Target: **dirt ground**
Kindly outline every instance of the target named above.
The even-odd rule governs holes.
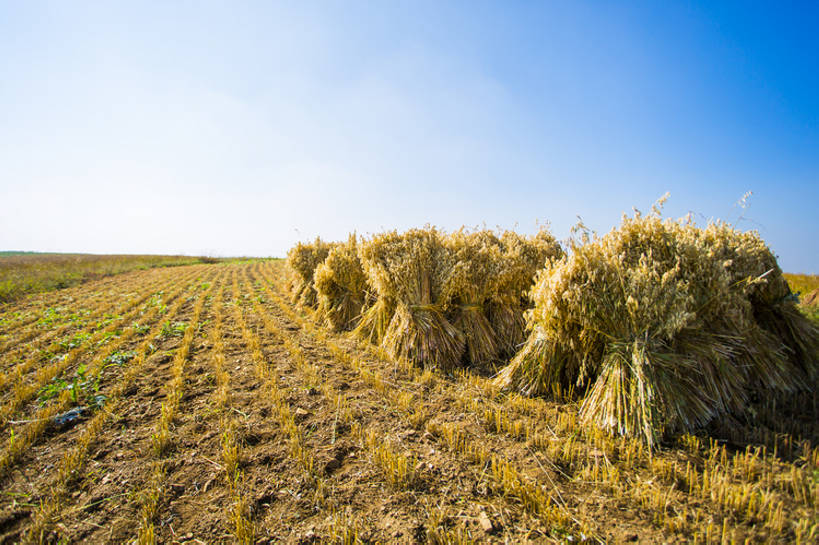
[[[699,435],[679,438],[652,455],[635,443],[581,430],[575,424],[576,405],[544,400],[527,400],[495,391],[487,377],[466,372],[449,375],[412,369],[381,357],[376,349],[316,325],[311,314],[295,308],[288,300],[282,262],[251,263],[200,265],[133,273],[72,288],[71,299],[43,293],[43,305],[30,301],[2,309],[4,351],[0,355],[4,449],[0,469],[0,542],[97,543],[473,543],[670,543],[819,542],[819,459],[816,398],[792,400],[792,407],[759,406],[762,420],[771,411],[770,425],[747,428],[741,422],[724,422]],[[93,312],[105,305],[117,307],[99,318],[37,325],[34,313],[45,313],[54,301]],[[60,424],[54,417],[84,406],[78,417]],[[62,378],[64,390],[49,399],[43,392]],[[58,341],[77,337],[89,334],[77,347]]]

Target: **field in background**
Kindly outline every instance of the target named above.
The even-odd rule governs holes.
[[[806,299],[811,293],[819,288],[819,275],[795,274],[784,273],[784,275],[791,289],[794,293],[798,293],[801,301],[799,307],[801,311],[815,322],[819,323],[819,298],[817,298],[809,304],[805,304]]]
[[[72,286],[91,279],[136,270],[158,267],[178,266],[205,262],[211,258],[183,256],[61,254],[0,251],[0,304],[9,302],[28,294],[35,293]]]
[[[819,275],[795,274],[785,273],[784,275],[788,282],[793,292],[799,292],[801,297],[805,296],[813,290],[819,289]]]
[[[0,542],[147,543],[460,543],[485,542],[814,543],[819,535],[819,431],[816,419],[806,415],[804,400],[794,400],[793,418],[775,419],[747,433],[755,442],[742,444],[719,440],[719,429],[697,436],[688,435],[650,455],[640,442],[583,432],[577,425],[575,405],[499,393],[487,378],[462,370],[448,375],[395,364],[377,350],[317,326],[312,315],[295,309],[285,294],[283,262],[247,261],[146,270],[98,279],[72,288],[32,296],[1,309],[0,320]]]

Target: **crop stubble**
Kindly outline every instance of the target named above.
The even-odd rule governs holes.
[[[80,361],[99,362],[115,349],[136,351],[136,358],[103,374],[101,392],[109,397],[104,409],[61,432],[46,425],[14,459],[3,477],[1,540],[111,542],[134,540],[165,542],[353,542],[357,540],[389,542],[553,542],[571,538],[610,541],[810,542],[816,539],[819,451],[792,435],[760,434],[761,445],[712,444],[693,435],[650,456],[637,442],[580,433],[572,410],[560,404],[499,394],[486,378],[465,373],[446,376],[387,361],[378,350],[323,329],[281,297],[280,263],[195,266],[163,276],[131,272],[129,283],[106,283],[107,290],[142,294],[162,288],[169,296],[167,313],[144,313],[149,332],[80,351],[58,375],[73,372]],[[40,408],[29,399],[15,415],[21,420],[47,416],[58,409]],[[184,336],[161,336],[165,321],[188,323]],[[86,304],[106,305],[105,298],[89,297]],[[24,425],[2,424],[21,436]],[[141,308],[138,300],[121,314]],[[92,293],[96,282],[82,287]]]

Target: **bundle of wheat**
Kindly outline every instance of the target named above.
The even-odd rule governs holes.
[[[525,345],[498,377],[498,385],[532,395],[584,392],[580,410],[581,421],[615,434],[640,437],[653,447],[664,433],[698,428],[721,414],[748,415],[748,400],[755,390],[790,392],[813,387],[808,377],[816,377],[816,330],[792,308],[773,255],[756,233],[741,233],[721,223],[700,230],[689,221],[664,221],[656,214],[623,219],[622,225],[604,236],[572,244],[571,256],[551,261],[538,275],[532,294],[536,306],[526,315],[530,334]],[[801,344],[775,333],[782,328],[800,328]]]
[[[444,291],[454,264],[452,252],[445,246],[442,234],[433,227],[413,229],[401,234],[394,231],[376,235],[359,246],[359,255],[369,283],[379,299],[363,316],[356,332],[380,343],[393,358],[407,360],[424,367],[451,368],[459,362],[464,349],[463,335],[444,316]]]
[[[366,278],[358,256],[358,242],[356,234],[351,234],[346,243],[339,244],[330,250],[325,261],[316,268],[314,276],[314,284],[318,299],[317,318],[324,321],[330,328],[336,331],[350,330],[356,326],[367,301],[367,287]]]
[[[535,236],[525,237],[513,231],[505,231],[500,237],[502,257],[493,274],[495,281],[494,290],[486,304],[488,319],[496,335],[501,357],[507,358],[516,353],[525,339],[525,326],[524,311],[532,305],[528,294],[533,285],[537,273],[550,261],[561,258],[564,254],[559,244],[544,226]]]
[[[318,307],[317,317],[337,331],[352,329],[357,336],[381,345],[394,357],[408,360],[424,367],[450,368],[461,363],[474,366],[492,364],[508,356],[523,342],[525,322],[523,312],[531,304],[527,294],[532,285],[536,272],[548,262],[561,256],[563,251],[546,229],[529,238],[510,231],[499,234],[489,230],[459,230],[449,236],[431,227],[400,233],[393,231],[359,241],[353,234],[347,243],[332,247],[318,239],[312,244],[299,244],[288,252],[288,263],[294,277],[293,298],[303,306]]]
[[[394,231],[376,236],[360,245],[359,256],[376,300],[364,312],[355,332],[361,337],[380,344],[396,357],[403,357],[425,367],[434,366],[448,368],[460,363],[476,366],[495,362],[523,341],[524,313],[528,300],[526,293],[533,283],[535,274],[549,260],[563,255],[560,247],[545,229],[530,238],[509,231],[499,236],[494,231],[461,229],[449,235],[428,227],[400,234]]]
[[[319,237],[312,243],[298,243],[288,251],[287,264],[292,274],[291,289],[294,302],[306,307],[315,308],[317,301],[314,283],[314,274],[317,267],[324,261],[334,244],[322,241]]]
[[[491,231],[485,230],[470,232],[462,229],[446,237],[445,243],[453,256],[453,265],[444,287],[443,304],[448,320],[459,330],[466,342],[466,363],[473,365],[483,365],[496,360],[499,351],[496,333],[488,319],[487,304],[498,292],[498,272],[502,266],[503,256],[499,238]]]
[[[764,331],[783,343],[786,348],[785,352],[791,363],[807,375],[812,382],[819,380],[819,366],[813,364],[819,353],[819,336],[816,323],[806,319],[798,308],[799,298],[792,293],[774,254],[756,232],[739,233],[729,225],[721,222],[712,224],[700,232],[702,242],[718,257],[725,260],[730,282],[735,288],[740,289],[751,304],[755,321]]]

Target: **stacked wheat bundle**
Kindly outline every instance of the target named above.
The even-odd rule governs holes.
[[[749,416],[749,403],[754,395],[813,389],[817,378],[818,329],[799,314],[789,297],[789,289],[772,253],[756,233],[742,233],[724,224],[712,224],[702,230],[686,220],[662,220],[657,211],[649,216],[624,217],[622,225],[604,236],[572,244],[570,256],[552,260],[538,275],[532,294],[535,306],[526,316],[530,333],[525,345],[497,379],[500,386],[530,395],[562,395],[581,391],[580,420],[614,434],[643,438],[651,447],[667,432],[695,429],[722,415]]]
[[[291,273],[291,280],[290,285],[293,301],[301,306],[315,308],[317,304],[317,295],[314,284],[314,274],[316,269],[326,258],[334,245],[323,241],[317,237],[313,243],[298,243],[288,251],[287,264]]]
[[[462,229],[449,235],[430,227],[399,233],[395,231],[374,236],[360,245],[359,256],[374,298],[355,330],[358,335],[382,346],[392,357],[408,360],[420,366],[450,369],[458,365],[486,365],[505,357],[523,338],[523,315],[527,291],[531,286],[536,272],[547,260],[562,253],[558,244],[545,229],[533,237],[525,237],[509,232],[499,235],[489,230],[469,231]]]
[[[346,243],[331,245],[318,239],[312,244],[299,244],[288,253],[288,264],[292,272],[294,299],[301,305],[317,309],[317,318],[336,331],[351,330],[360,337],[382,346],[393,358],[410,361],[420,366],[450,369],[459,365],[486,365],[510,358],[525,338],[523,312],[529,304],[527,292],[531,287],[536,273],[549,260],[563,255],[560,246],[544,228],[535,236],[527,237],[508,231],[500,234],[487,230],[468,231],[463,229],[449,235],[431,227],[400,232],[393,231],[361,239],[352,234]]]
[[[497,285],[485,305],[490,322],[497,336],[501,355],[506,359],[511,358],[520,348],[526,337],[524,312],[531,307],[532,301],[529,292],[532,288],[535,276],[549,261],[561,258],[564,254],[559,244],[546,228],[541,228],[534,237],[525,237],[513,231],[505,231],[500,237],[502,253],[502,258],[498,265],[497,276]]]
[[[462,228],[442,241],[454,259],[447,278],[445,290],[442,299],[448,319],[464,339],[465,359],[469,364],[478,365],[490,362],[498,356],[500,340],[489,319],[486,304],[497,292],[503,256],[499,238],[491,231],[468,232]]]
[[[434,228],[413,229],[401,234],[395,231],[375,235],[361,244],[359,255],[364,271],[377,299],[364,315],[357,331],[364,337],[381,344],[393,358],[407,360],[422,366],[451,368],[459,361],[465,346],[463,335],[451,323],[445,315],[447,302],[446,292],[456,258],[444,243],[445,235]]]
[[[447,287],[447,313],[467,339],[467,364],[479,365],[511,357],[525,340],[525,327],[524,312],[530,305],[528,294],[536,274],[550,260],[563,256],[562,248],[545,228],[532,237],[526,237],[512,231],[505,231],[500,236],[489,230],[469,232],[462,229],[449,236],[446,242],[456,259]]]
[[[358,240],[356,234],[351,234],[346,243],[341,243],[331,249],[323,263],[316,268],[313,279],[318,301],[317,317],[335,331],[351,330],[355,327],[368,302],[368,292],[367,281],[358,256]]]

